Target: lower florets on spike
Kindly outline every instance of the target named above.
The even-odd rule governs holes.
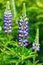
[[[40,44],[34,43],[33,42],[32,48],[33,50],[40,51]]]

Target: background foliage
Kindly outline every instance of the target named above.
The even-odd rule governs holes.
[[[13,15],[12,20],[12,32],[13,30],[12,34],[4,34],[4,28],[3,30],[4,26],[4,13],[6,6],[6,4],[8,0],[4,0],[0,0],[0,65],[30,65],[28,64],[33,65],[43,65],[42,62],[43,64],[43,0],[14,0],[14,2],[15,7],[16,8],[12,7],[13,1],[12,3],[13,0],[9,0],[10,1],[10,5],[12,13],[12,17]],[[28,38],[29,43],[29,47],[27,48],[22,48],[18,46],[18,21],[20,17],[22,14],[22,9],[24,1],[26,3],[26,7],[27,11],[26,12],[27,16],[29,19],[28,23],[29,21],[29,40]],[[39,33],[40,37],[39,35],[40,39],[39,37],[40,41],[39,40],[40,43],[40,52],[37,53],[32,51],[32,44],[35,38],[36,30],[37,26],[38,26],[40,30],[40,35]],[[36,57],[36,61],[33,60],[33,57]]]

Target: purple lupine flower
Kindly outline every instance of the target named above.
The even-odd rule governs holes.
[[[37,26],[36,33],[35,41],[33,42],[32,49],[36,51],[36,52],[39,51],[40,51],[40,47],[39,40],[39,28]]]
[[[28,18],[24,18],[24,19],[21,18],[19,22],[19,37],[18,38],[19,42],[19,46],[22,46],[27,47],[28,45],[28,39],[27,41],[28,35]]]
[[[32,48],[33,50],[40,51],[40,44],[37,44],[33,43]]]
[[[32,49],[36,51],[40,51],[40,47],[39,40],[37,42],[36,38],[32,45]]]
[[[12,14],[10,8],[11,7],[7,7],[4,13],[4,33],[11,33],[12,31]]]
[[[26,43],[25,42],[24,47],[27,47],[28,45],[28,43]]]

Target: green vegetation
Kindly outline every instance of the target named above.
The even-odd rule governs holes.
[[[43,65],[43,0],[0,0],[0,65]],[[18,22],[21,16],[22,16],[22,11],[23,13],[22,8],[23,10],[23,5],[24,1],[26,4],[26,14],[29,19],[28,23],[29,21],[29,36],[28,41],[29,43],[27,44],[29,44],[28,48],[18,46],[18,26],[19,28]],[[11,2],[10,3],[10,7],[12,12],[12,33],[10,34],[4,34],[4,12],[6,8],[7,1]],[[32,45],[34,41],[36,36],[36,31],[38,27],[39,29],[39,36],[40,50],[39,52],[32,51]]]

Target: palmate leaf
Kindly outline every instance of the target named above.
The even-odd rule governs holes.
[[[37,63],[40,61],[38,60],[34,62],[34,65],[43,65],[43,63]]]
[[[5,63],[16,63],[17,61],[16,61],[16,58],[18,58],[18,62],[20,63],[20,62],[22,62],[23,60],[32,58],[34,55],[35,52],[31,52],[33,50],[30,48],[29,50],[25,48],[23,49],[23,51],[22,51],[22,48],[19,47],[19,46],[16,46],[16,44],[15,43],[17,43],[15,42],[15,43],[14,42],[11,42],[7,44],[14,43],[14,45],[12,44],[15,47],[16,46],[16,48],[13,48],[13,47],[10,48],[10,47],[8,47],[4,45],[4,47],[6,50],[1,50],[3,53],[6,54],[6,57],[4,57],[5,59],[3,59]],[[12,55],[12,57],[13,59],[11,59],[10,55]],[[8,62],[6,61],[8,59],[10,60]],[[14,57],[16,57],[14,60]],[[7,51],[8,49],[9,51]],[[7,55],[9,55],[7,56]],[[6,58],[6,57],[8,57]],[[21,49],[21,50],[20,49]],[[16,50],[16,51],[15,51]],[[5,55],[4,55],[5,56]]]
[[[24,62],[26,62],[26,65],[33,65],[33,63],[29,60]]]

